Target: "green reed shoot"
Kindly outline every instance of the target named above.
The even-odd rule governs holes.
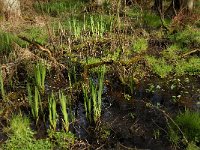
[[[101,115],[102,103],[102,99],[103,87],[104,77],[106,69],[105,65],[99,69],[98,79],[98,83],[97,87],[93,82],[94,81],[90,80],[90,90],[91,94],[90,97],[92,98],[89,98],[88,93],[88,89],[86,85],[83,85],[84,100],[84,105],[86,112],[86,116],[91,123],[92,120],[96,123],[100,117]],[[91,117],[92,115],[93,112],[93,117]]]
[[[56,100],[54,94],[52,93],[48,99],[49,109],[49,119],[51,127],[55,132],[56,129],[57,119],[56,104]]]
[[[28,84],[27,83],[28,97],[29,104],[31,107],[31,112],[33,116],[33,117],[36,121],[36,124],[39,118],[39,109],[41,106],[41,110],[42,112],[42,107],[40,94],[38,88],[35,86],[34,96],[33,96],[30,85]]]
[[[98,32],[97,30],[98,35],[102,38],[103,36],[104,31],[105,33],[105,27],[102,16],[100,17],[100,21],[97,22],[97,28]]]
[[[3,101],[7,100],[6,99],[6,97],[5,94],[6,96],[4,88],[4,83],[2,73],[1,67],[0,69],[0,85],[1,93]]]
[[[86,113],[86,117],[91,123],[92,120],[92,116],[91,118],[92,114],[92,107],[91,100],[88,95],[88,88],[86,84],[83,84],[82,89],[83,89],[84,99],[84,105]]]
[[[79,37],[81,33],[81,29],[80,25],[75,18],[74,20],[73,18],[73,29],[75,38],[78,38]]]
[[[69,130],[69,121],[67,109],[67,98],[64,94],[63,92],[59,91],[59,98],[61,105],[63,117],[63,125],[66,132],[70,131]]]
[[[72,83],[71,79],[70,72],[68,72],[68,76],[69,84],[70,91],[72,94]]]
[[[101,114],[101,106],[98,104],[97,99],[97,88],[93,82],[91,80],[90,83],[91,91],[93,106],[93,118],[94,122],[97,122],[98,118],[100,118]]]
[[[36,84],[42,94],[44,94],[45,90],[45,82],[46,72],[46,68],[45,64],[41,63],[43,62],[38,62],[35,67],[35,78]]]
[[[94,36],[95,34],[96,38],[99,36],[102,38],[103,36],[104,31],[105,33],[105,25],[103,21],[103,17],[102,16],[96,21],[97,20],[92,17],[94,16],[90,16],[90,25],[92,36]]]
[[[90,16],[90,22],[92,34],[93,36],[95,33],[95,26],[93,16]]]
[[[98,90],[92,83],[92,91],[93,105],[94,109],[93,107],[94,111],[93,109],[94,113],[94,121],[97,122],[97,121],[100,117],[101,115],[102,99],[103,87],[104,77],[106,69],[105,64],[104,66],[100,68],[98,76]]]

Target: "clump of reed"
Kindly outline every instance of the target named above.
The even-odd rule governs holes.
[[[86,116],[90,122],[94,121],[96,124],[97,122],[101,116],[102,104],[102,99],[103,87],[104,77],[106,69],[105,65],[99,69],[98,78],[98,85],[94,85],[96,84],[91,80],[90,79],[89,87],[85,85],[83,85],[84,101],[84,105],[86,112]],[[89,93],[89,89],[90,91],[90,96]]]
[[[34,74],[35,72],[35,80],[36,84],[39,89],[39,90],[43,95],[45,91],[45,84],[46,70],[47,70],[45,65],[44,63],[40,61],[41,62],[39,62],[36,64]]]
[[[89,89],[87,85],[85,84],[83,84],[82,88],[84,96],[84,106],[86,114],[86,118],[90,121],[88,122],[92,122],[92,103],[90,98],[89,97],[89,93],[88,89]]]
[[[52,93],[54,92],[52,92],[48,99],[49,111],[49,120],[52,130],[53,130],[55,131],[56,129],[57,122],[57,118],[58,114],[57,116],[56,106],[56,102],[55,95]]]
[[[63,119],[62,122],[63,120],[63,125],[66,132],[70,131],[69,130],[69,119],[67,109],[67,98],[69,98],[65,95],[64,94],[62,91],[59,91],[59,98],[61,106],[61,110],[63,115]]]
[[[29,104],[31,108],[31,112],[33,116],[33,117],[36,121],[36,125],[37,124],[39,117],[39,109],[42,113],[43,111],[41,100],[41,97],[38,89],[36,85],[34,89],[34,94],[33,96],[32,90],[30,84],[27,84],[28,98]]]

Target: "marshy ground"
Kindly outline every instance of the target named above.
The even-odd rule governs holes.
[[[160,20],[160,16],[152,12],[150,4],[134,3],[128,6],[122,6],[114,1],[106,3],[102,6],[98,6],[82,1],[63,0],[47,2],[35,2],[30,0],[22,4],[23,19],[6,21],[0,17],[0,62],[1,66],[0,79],[0,148],[5,149],[125,149],[141,149],[164,150],[179,149],[196,150],[200,149],[200,37],[199,0],[196,2],[194,11],[189,14],[179,13],[175,18]]]

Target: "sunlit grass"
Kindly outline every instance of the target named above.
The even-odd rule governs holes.
[[[0,54],[9,54],[13,49],[12,42],[13,44],[13,42],[16,38],[10,33],[4,32],[0,30],[0,42],[1,40],[0,49]]]
[[[67,0],[69,1],[63,0],[57,0],[55,1],[51,1],[47,3],[45,2],[39,2],[41,3],[36,2],[34,5],[34,8],[39,12],[43,11],[48,14],[55,17],[56,16],[58,16],[70,11],[74,11],[82,7],[83,3],[84,5],[83,1],[79,0],[74,1],[72,0]]]
[[[49,36],[46,28],[45,27],[41,27],[27,26],[26,28],[19,33],[19,35],[23,37],[23,36],[40,44],[42,44],[42,45],[47,43],[49,38],[48,36]]]

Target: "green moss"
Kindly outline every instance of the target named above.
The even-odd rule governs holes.
[[[161,26],[162,24],[161,20],[160,19],[159,15],[157,15],[153,13],[146,12],[144,15],[144,25],[151,26],[149,27],[157,28]],[[168,19],[164,19],[164,21],[165,25],[171,24],[169,23],[172,22]]]
[[[180,52],[180,47],[178,45],[174,44],[175,45],[172,45],[162,52],[163,57],[168,60],[177,61],[175,60],[179,59],[178,53]]]
[[[50,138],[51,138],[54,143],[56,143],[55,148],[58,149],[56,148],[63,149],[69,149],[71,145],[73,145],[75,142],[75,138],[74,134],[70,133],[72,132],[67,132],[61,131],[63,132],[57,132],[49,131],[48,134]]]
[[[143,38],[139,38],[135,40],[132,47],[134,52],[139,53],[141,53],[147,50],[148,46],[148,42],[147,39]]]
[[[177,42],[177,43],[187,47],[193,44],[197,45],[200,44],[200,30],[199,28],[195,28],[191,26],[187,26],[183,31],[181,31],[169,36],[169,37],[172,41]]]
[[[179,61],[177,61],[175,69],[176,74],[179,75],[187,74],[194,75],[198,75],[200,72],[200,58],[196,57],[193,57],[191,58],[187,61],[183,59]]]
[[[45,139],[38,140],[34,139],[34,133],[31,129],[30,126],[30,122],[28,118],[27,117],[23,117],[20,115],[16,115],[15,117],[14,115],[10,123],[9,134],[9,138],[5,143],[3,146],[3,149],[8,150],[13,150],[17,149],[22,150],[27,150],[42,149],[47,150],[52,149],[52,145],[51,144],[48,140],[43,140]]]
[[[165,59],[163,58],[156,59],[156,58],[152,56],[153,57],[147,56],[146,58],[148,63],[150,66],[152,71],[158,75],[162,78],[168,77],[167,76],[171,71],[172,73],[173,66],[166,63]]]

